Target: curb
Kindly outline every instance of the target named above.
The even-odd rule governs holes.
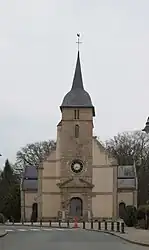
[[[131,240],[124,238],[120,235],[117,235],[113,233],[109,232],[108,231],[109,234],[121,239],[132,244],[138,245],[146,247],[149,247],[149,244],[145,243],[143,243]],[[106,231],[106,233],[107,233],[107,232]]]
[[[149,247],[149,244],[145,243],[143,243],[131,240],[124,238],[120,235],[115,235],[117,234],[107,231],[101,231],[103,230],[100,231],[92,229],[84,229],[88,231],[93,231],[101,233],[106,233],[110,235],[114,236],[123,240],[132,244],[138,245],[146,247]]]
[[[8,233],[6,230],[4,233],[0,234],[0,238],[1,238],[7,235]]]
[[[44,226],[38,225],[4,225],[7,227],[20,227],[24,226],[22,227],[33,228],[49,228],[58,229],[56,228],[61,229],[73,229],[76,227],[67,227],[63,226],[59,227],[58,226],[54,226],[42,225]],[[0,236],[1,238],[1,234]]]
[[[11,226],[14,227],[23,227],[21,226],[26,227],[44,227],[48,228],[46,227],[51,228],[67,228],[69,227],[61,226],[61,227],[54,225],[56,226],[42,225],[33,225],[35,224],[31,225],[23,225],[25,224],[15,225],[16,224],[9,225],[5,224],[4,226],[8,227],[6,226],[11,227]],[[1,224],[0,226],[1,228]]]
[[[67,227],[69,226],[61,226],[61,227],[54,225],[56,226],[42,225],[17,225],[13,224],[11,225],[5,225],[5,226],[20,227],[20,226],[27,227],[31,227],[46,228],[55,228],[70,229],[74,229],[75,227],[74,226],[70,227],[72,226]],[[76,228],[81,228],[79,226]]]

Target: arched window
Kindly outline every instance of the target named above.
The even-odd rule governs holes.
[[[74,110],[74,119],[79,119],[80,118],[80,114],[78,109],[76,110]]]
[[[78,138],[79,136],[79,125],[75,125],[75,138]]]
[[[120,202],[119,205],[119,216],[121,219],[125,219],[124,218],[126,212],[125,210],[126,208],[126,204],[124,202]]]

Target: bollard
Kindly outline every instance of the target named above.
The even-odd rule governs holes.
[[[114,231],[114,222],[112,220],[111,225],[111,231]]]
[[[124,226],[124,222],[122,222],[121,225],[121,233],[125,233]]]
[[[40,226],[42,226],[42,220],[40,220]]]
[[[98,221],[98,230],[101,230],[101,223],[102,222]]]
[[[117,232],[120,232],[120,222],[117,222]]]
[[[51,219],[49,222],[49,227],[51,227]]]
[[[93,229],[93,220],[91,220],[91,229]]]
[[[24,225],[24,220],[22,219],[21,223],[22,221],[22,225]]]
[[[59,227],[61,227],[61,220],[59,220]]]
[[[107,221],[105,221],[105,231],[107,231]]]
[[[85,221],[83,221],[83,229],[85,229]]]
[[[69,220],[67,220],[67,226],[69,229],[70,224],[69,226]]]
[[[74,217],[74,228],[78,228],[78,218],[76,217]]]
[[[33,227],[33,221],[32,219],[31,224]]]

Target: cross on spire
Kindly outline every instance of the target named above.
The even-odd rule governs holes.
[[[76,43],[78,44],[78,52],[79,50],[79,45],[83,42],[80,42],[80,34],[77,34],[78,40]]]

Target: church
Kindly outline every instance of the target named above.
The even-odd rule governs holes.
[[[67,219],[76,216],[85,220],[102,218],[107,219],[111,218],[115,219],[119,217],[119,208],[121,204],[137,206],[137,180],[135,166],[118,166],[117,161],[111,157],[103,146],[93,134],[93,120],[96,114],[94,105],[88,92],[85,90],[81,71],[80,52],[78,51],[75,71],[71,89],[64,97],[60,107],[61,115],[61,120],[58,122],[57,129],[56,150],[52,151],[48,158],[37,168],[34,166],[26,166],[22,180],[21,187],[21,216],[23,221],[30,221],[33,211],[36,215],[36,219],[46,221],[54,219]]]

